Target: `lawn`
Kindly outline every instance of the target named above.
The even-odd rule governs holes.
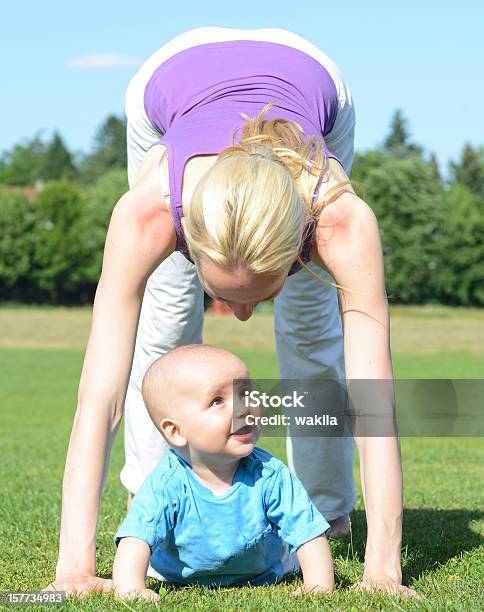
[[[0,590],[38,591],[53,578],[57,553],[62,475],[90,314],[88,309],[0,308],[0,420],[1,484],[0,521],[1,547]],[[402,445],[405,485],[403,560],[404,581],[426,597],[417,604],[422,610],[482,610],[484,574],[484,446],[481,438],[403,438]],[[484,366],[484,312],[476,310],[398,307],[392,313],[392,340],[394,369],[396,378],[483,378]],[[415,609],[417,603],[396,597],[352,593],[346,588],[361,576],[366,532],[361,493],[352,516],[352,535],[331,543],[338,587],[332,599],[308,596],[296,600],[289,596],[294,585],[237,589],[169,588],[163,595],[160,609],[279,610],[338,609],[342,610]],[[254,377],[267,378],[278,376],[270,316],[257,315],[244,325],[229,317],[207,317],[205,341],[230,348],[246,361]],[[113,447],[109,475],[101,505],[97,551],[98,573],[110,577],[114,552],[113,535],[125,513],[126,492],[118,480],[123,461],[122,430]],[[128,609],[110,595],[94,595],[85,601],[71,600],[62,609],[115,610]],[[268,438],[258,443],[284,460],[284,440]],[[129,609],[148,609],[146,602],[128,602]],[[159,583],[149,578],[149,585],[156,588]]]

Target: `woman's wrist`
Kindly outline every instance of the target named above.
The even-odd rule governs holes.
[[[95,576],[96,572],[96,565],[95,556],[87,554],[81,557],[79,555],[73,556],[65,554],[60,554],[56,566],[56,577],[77,576]]]
[[[365,578],[385,577],[398,582],[402,582],[401,547],[401,539],[386,538],[383,542],[377,542],[373,543],[371,539],[367,539],[365,555]]]
[[[365,563],[363,578],[364,581],[369,580],[389,580],[396,583],[401,584],[402,580],[402,574],[400,565],[396,566],[383,565],[376,566],[372,564],[368,565]]]
[[[76,577],[96,576],[96,570],[95,566],[81,565],[72,565],[60,564],[58,563],[56,567],[56,579],[64,579]]]
[[[402,574],[400,558],[399,556],[398,559],[392,558],[386,558],[382,559],[381,556],[376,559],[366,555],[365,559],[363,580],[381,580],[386,579],[400,584],[402,580]]]

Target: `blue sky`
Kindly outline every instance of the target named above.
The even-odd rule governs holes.
[[[288,2],[269,0],[220,1],[88,0],[74,3],[56,0],[3,2],[0,11],[2,30],[0,41],[2,76],[0,150],[5,150],[40,131],[46,139],[57,128],[72,151],[89,151],[96,129],[109,113],[123,113],[125,88],[140,63],[171,38],[189,29],[201,26],[220,26],[240,28],[278,27],[292,30],[315,44],[338,64],[351,88],[357,114],[356,149],[363,150],[379,144],[385,136],[392,113],[399,106],[408,119],[413,138],[428,151],[434,151],[443,165],[459,156],[464,143],[484,144],[484,123],[482,116],[484,93],[483,43],[484,3],[480,0],[407,0],[403,2],[362,0]],[[103,54],[106,67],[85,67],[83,57]]]

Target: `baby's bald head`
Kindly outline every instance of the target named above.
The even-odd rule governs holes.
[[[183,409],[188,404],[187,399],[197,392],[198,374],[199,367],[204,364],[216,369],[222,369],[228,360],[241,362],[235,355],[223,349],[205,344],[194,344],[178,347],[168,352],[152,363],[145,375],[142,386],[142,393],[145,405],[155,426],[160,430],[160,421],[165,418],[183,419]],[[206,374],[199,373],[204,379]]]

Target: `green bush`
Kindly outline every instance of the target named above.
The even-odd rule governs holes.
[[[434,180],[432,169],[429,164],[415,157],[403,158],[388,158],[382,158],[380,166],[368,169],[362,187],[367,203],[372,207],[378,219],[384,255],[386,283],[387,292],[392,302],[405,303],[421,303],[437,301],[437,294],[431,282],[432,275],[439,265],[439,241],[445,221],[442,201],[443,193]]]
[[[351,177],[358,193],[374,210],[379,222],[384,256],[387,293],[393,303],[426,303],[439,302],[453,305],[484,306],[484,200],[480,197],[483,149],[465,148],[461,162],[451,165],[452,184],[446,186],[439,175],[436,157],[424,161],[419,147],[411,144],[399,121],[394,121],[391,146],[356,154]],[[122,144],[124,129],[121,121],[110,118],[99,132],[96,149],[91,157],[92,172],[81,173],[86,185],[64,179],[47,182],[35,198],[27,197],[20,189],[0,188],[0,299],[14,301],[67,302],[84,302],[92,300],[100,276],[106,234],[113,209],[119,199],[128,189],[126,170],[117,166],[125,162]],[[62,166],[67,174],[71,168],[68,153],[58,136],[54,136],[47,156],[46,146],[36,136],[31,142],[17,146],[0,160],[0,182],[30,185],[41,170],[41,160],[54,159],[52,177]]]
[[[439,240],[440,258],[440,264],[432,279],[438,299],[443,303],[455,305],[465,305],[484,306],[484,249],[483,245],[484,229],[484,201],[472,193],[467,187],[455,183],[444,194],[443,200],[445,219]]]
[[[89,237],[87,245],[91,253],[88,276],[90,282],[97,285],[101,271],[104,246],[106,234],[113,209],[119,199],[128,189],[127,174],[125,170],[117,168],[108,172],[98,180],[92,187],[87,190],[86,199],[85,220]]]
[[[90,252],[89,247],[89,231],[86,223],[85,206],[85,199],[78,186],[65,179],[47,183],[39,193],[36,200],[36,235],[32,274],[36,287],[49,295],[50,300],[57,303],[80,291],[87,283]]]
[[[0,298],[4,300],[14,300],[21,299],[31,284],[31,273],[36,237],[36,209],[35,202],[26,196],[19,190],[13,191],[1,188],[0,193]]]

